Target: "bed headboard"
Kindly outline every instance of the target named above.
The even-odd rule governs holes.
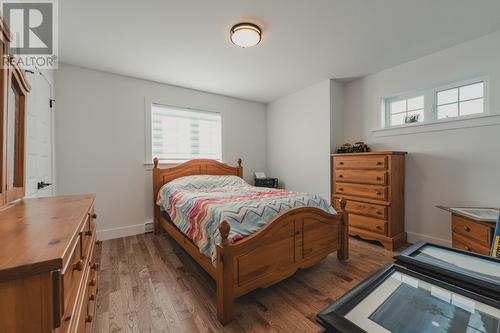
[[[214,160],[206,159],[196,159],[188,161],[178,165],[164,168],[159,168],[159,159],[154,157],[153,180],[153,189],[155,212],[155,231],[159,231],[158,220],[159,209],[155,202],[159,191],[164,184],[181,177],[193,175],[234,175],[240,177],[244,176],[243,175],[242,161],[240,157],[238,160],[238,166],[234,167],[228,165]]]

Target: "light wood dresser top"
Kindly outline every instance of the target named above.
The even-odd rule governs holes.
[[[0,212],[0,281],[10,277],[14,274],[18,276],[37,274],[43,272],[61,269],[63,265],[63,260],[71,250],[69,246],[78,236],[80,225],[84,223],[87,216],[88,210],[95,200],[95,194],[81,195],[23,199],[4,210]]]

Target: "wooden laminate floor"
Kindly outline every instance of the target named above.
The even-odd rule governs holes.
[[[298,271],[294,276],[268,288],[254,291],[236,300],[235,320],[224,327],[216,320],[215,283],[203,269],[167,235],[155,236],[151,233],[102,242],[99,249],[101,266],[95,332],[288,332],[318,332],[320,328],[315,322],[317,312],[352,288],[359,282],[384,264],[392,261],[393,252],[386,251],[382,247],[351,238],[350,247],[350,260],[346,263],[339,262],[335,254],[330,255],[327,259],[308,269]]]

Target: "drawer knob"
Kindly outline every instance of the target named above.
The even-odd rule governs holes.
[[[470,232],[470,228],[468,226],[464,226],[464,230],[467,232]]]
[[[339,175],[339,178],[343,178],[343,175]]]
[[[381,226],[376,226],[376,229],[381,230],[382,230]]]
[[[339,191],[344,191],[344,189],[343,188],[339,188]]]
[[[376,177],[376,180],[382,180],[382,178],[380,177]]]
[[[81,259],[73,265],[73,271],[81,271],[83,268],[83,260]]]
[[[92,213],[91,216],[92,219],[96,219],[97,218],[97,214],[96,213]]]
[[[379,190],[378,192],[377,190],[376,195],[381,195],[382,194]]]
[[[340,165],[344,165],[344,162],[339,162]]]
[[[87,315],[85,319],[85,321],[89,323],[92,322],[93,318],[91,315]]]
[[[382,165],[382,162],[379,161],[378,163],[377,161],[377,165]]]
[[[380,211],[376,211],[376,214],[381,215],[382,215],[382,212]]]
[[[98,269],[99,271],[99,264],[100,263],[96,262],[91,266],[92,269],[97,271]]]
[[[89,296],[89,300],[92,301],[96,300],[95,299],[95,295],[94,294],[90,294]]]
[[[94,286],[96,285],[96,279],[94,278],[89,282],[89,286],[93,287]]]
[[[92,230],[87,230],[85,233],[86,236],[92,236]]]

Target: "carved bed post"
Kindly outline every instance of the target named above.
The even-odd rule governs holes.
[[[153,178],[153,202],[154,210],[153,208],[154,214],[153,218],[154,228],[154,234],[158,236],[161,232],[160,221],[159,217],[160,211],[160,209],[156,203],[158,192],[160,188],[161,184],[159,178],[158,180],[159,174],[159,167],[158,169],[159,159],[155,157],[153,161],[154,165],[152,172]]]
[[[341,219],[341,229],[340,242],[341,240],[340,248],[337,254],[339,260],[345,261],[349,259],[349,242],[348,219],[348,214],[346,211],[346,205],[347,201],[343,198],[340,198],[340,207],[341,209],[339,213],[342,214]]]
[[[217,286],[217,316],[219,320],[223,325],[229,322],[233,319],[234,313],[233,272],[233,259],[230,251],[228,238],[230,230],[230,226],[228,222],[222,221],[219,227],[220,234],[222,239],[221,244],[217,246],[217,265],[216,270],[217,276],[216,280]]]
[[[237,161],[238,163],[237,172],[239,177],[242,178],[243,176],[242,159],[240,158],[239,157]]]

